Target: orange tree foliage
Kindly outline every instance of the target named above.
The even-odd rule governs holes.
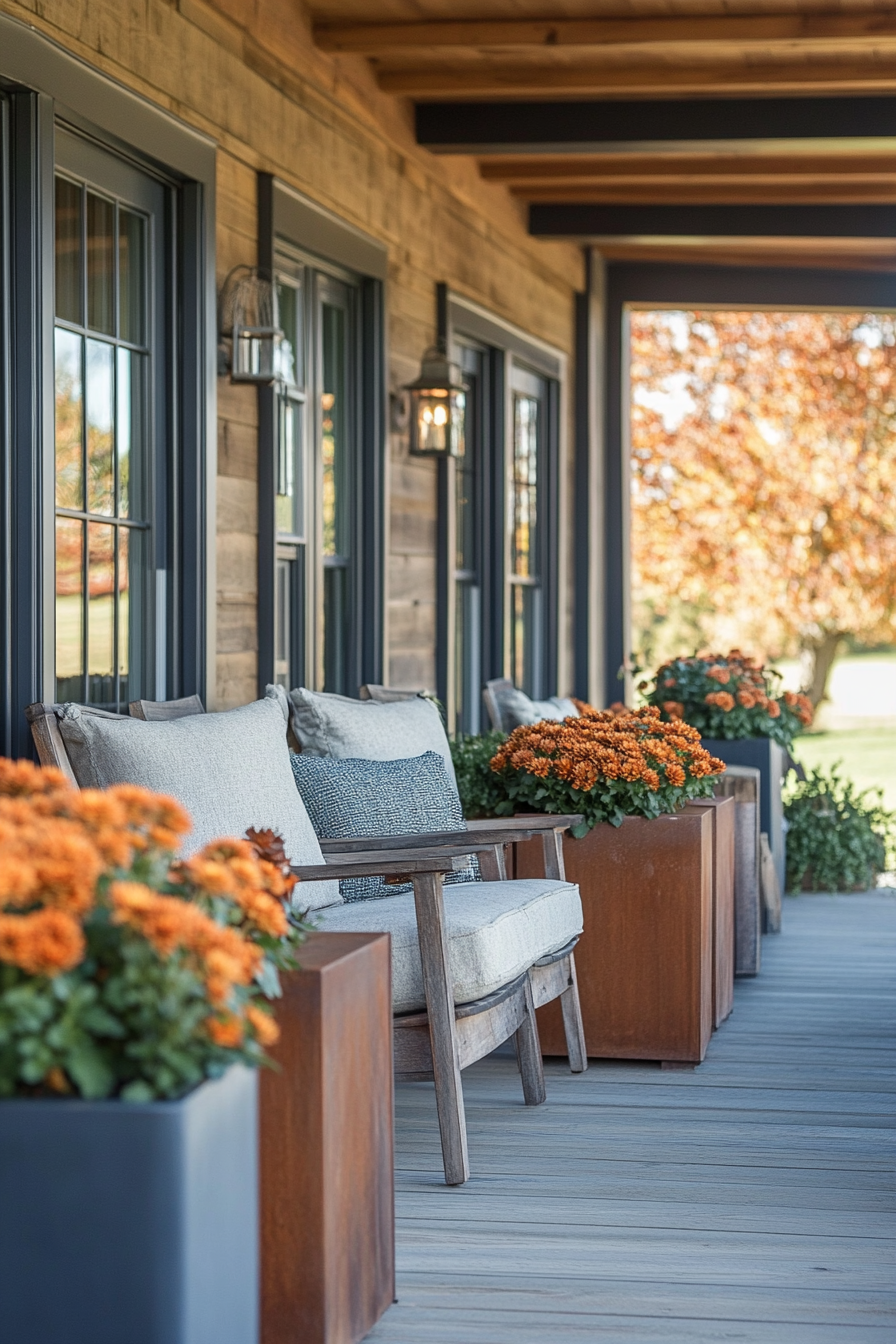
[[[640,653],[652,662],[716,640],[750,646],[768,657],[807,649],[824,658],[846,633],[881,643],[896,638],[896,318],[883,315],[829,313],[635,312],[631,315],[633,569],[636,625],[643,631]]]

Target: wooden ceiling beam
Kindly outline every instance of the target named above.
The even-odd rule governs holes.
[[[726,204],[682,205],[669,203],[638,205],[605,205],[578,202],[563,204],[534,204],[530,207],[529,226],[533,236],[576,238],[615,237],[665,237],[676,236],[709,238],[756,237],[836,239],[885,239],[896,242],[896,208],[888,205],[844,204],[813,205],[793,204]]]
[[[896,11],[875,9],[842,12],[729,15],[656,16],[575,20],[512,20],[436,21],[377,23],[321,23],[314,26],[314,40],[322,50],[379,56],[409,50],[517,48],[553,50],[557,48],[590,46],[730,42],[741,44],[780,42],[818,43],[857,42],[879,43],[883,39],[896,37]]]
[[[594,183],[604,180],[639,180],[674,176],[678,180],[709,181],[715,178],[747,180],[785,176],[798,180],[806,176],[819,180],[896,179],[896,154],[864,153],[854,150],[841,154],[734,154],[716,153],[694,154],[609,154],[596,156],[562,155],[553,158],[516,156],[480,160],[479,171],[484,180],[502,183],[512,188],[556,184],[562,187],[571,182]]]
[[[601,182],[534,184],[521,184],[510,188],[512,195],[528,203],[626,205],[837,205],[845,204],[896,205],[896,172],[884,177],[828,177],[764,176],[747,180],[742,178],[696,178],[681,176],[609,179]]]
[[[607,98],[508,101],[419,102],[415,109],[417,142],[437,153],[516,155],[657,152],[704,152],[715,147],[722,152],[852,152],[896,153],[896,98],[889,96],[736,98],[729,94],[716,97],[635,99]]]
[[[381,90],[423,101],[444,97],[477,99],[484,97],[529,99],[534,95],[569,98],[610,93],[619,98],[677,95],[821,94],[896,93],[896,55],[874,59],[834,61],[706,62],[687,65],[646,63],[642,65],[535,65],[421,66],[417,68],[379,69],[376,75]],[[711,125],[705,126],[704,135],[711,134]]]

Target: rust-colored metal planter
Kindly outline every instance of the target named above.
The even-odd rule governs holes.
[[[260,1121],[262,1344],[359,1344],[395,1298],[392,1033],[390,940],[387,934],[314,933],[299,951],[300,969],[283,976],[284,993],[276,1011],[282,1037],[271,1051],[281,1070],[263,1070],[260,1081]]]
[[[733,1008],[734,986],[735,915],[734,904],[735,858],[735,802],[732,797],[700,800],[687,804],[686,811],[709,811],[712,827],[712,877],[713,1013],[713,1026],[717,1028],[730,1014]]]
[[[580,886],[584,910],[584,933],[574,950],[588,1056],[696,1063],[703,1060],[712,1029],[712,822],[707,809],[653,819],[626,818],[618,829],[602,822],[581,840],[564,837],[566,876]],[[558,1004],[552,1003],[537,1012],[543,1053],[566,1055],[565,1039]],[[540,873],[541,846],[518,845],[517,875],[534,877]]]

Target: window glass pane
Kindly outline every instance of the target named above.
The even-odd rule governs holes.
[[[346,385],[346,311],[340,307],[322,304],[322,354],[321,431],[323,478],[323,555],[328,556],[346,556],[348,552],[346,481],[347,455],[346,432],[347,426]]]
[[[535,698],[541,697],[540,656],[541,645],[540,628],[541,596],[539,589],[531,585],[513,584],[511,589],[511,678],[516,686]]]
[[[277,281],[278,317],[279,326],[284,333],[275,356],[275,372],[278,377],[291,385],[304,387],[303,356],[303,317],[302,290],[300,282],[281,280]]]
[[[57,328],[55,334],[55,457],[56,501],[58,508],[83,509],[82,415],[83,409],[81,363],[82,339],[79,335]]]
[[[114,232],[114,204],[88,191],[87,196],[87,277],[88,327],[110,335],[114,334],[114,265],[115,261]]]
[[[276,490],[276,527],[279,532],[300,537],[304,536],[304,479],[303,404],[285,396],[279,399],[278,464]]]
[[[124,208],[119,208],[119,333],[122,339],[137,344],[144,344],[146,340],[145,326],[146,260],[146,222],[144,217]]]
[[[77,185],[57,176],[55,186],[55,279],[56,315],[61,319],[75,323],[81,323],[82,291],[82,189]]]
[[[86,340],[86,399],[88,511],[111,515],[115,506],[113,440],[113,347],[101,341]]]
[[[117,702],[115,684],[115,527],[91,522],[88,527],[88,665],[90,702],[96,704],[112,704]]]
[[[455,463],[456,539],[456,570],[473,571],[476,565],[475,548],[475,479],[472,448],[475,440],[470,424],[474,399],[472,395],[467,395],[464,422],[464,431],[458,442],[458,453]]]
[[[117,373],[116,392],[117,414],[115,439],[118,479],[118,516],[148,520],[150,487],[149,476],[147,379],[148,375],[148,357],[119,347],[117,354]]]
[[[521,576],[534,576],[537,572],[536,530],[537,520],[538,419],[539,403],[535,397],[515,396],[514,401],[514,435],[512,509],[512,573]]]
[[[347,679],[347,618],[348,614],[347,593],[348,572],[344,565],[324,567],[324,691],[345,695],[349,694]]]
[[[118,607],[118,664],[117,668],[119,679],[118,701],[122,704],[126,704],[129,698],[128,683],[131,652],[130,552],[131,543],[135,536],[130,528],[122,527],[118,529],[118,562],[117,585]]]
[[[58,701],[82,700],[84,693],[83,679],[84,663],[83,636],[84,604],[83,581],[83,522],[74,519],[56,518],[56,677],[57,681],[56,696]]]

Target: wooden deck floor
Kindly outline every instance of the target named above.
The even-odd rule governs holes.
[[[896,1341],[896,1201],[894,1197],[894,1039],[896,899],[883,893],[849,897],[805,897],[786,901],[784,934],[763,940],[763,973],[756,981],[737,981],[735,1013],[714,1037],[705,1063],[693,1072],[669,1072],[639,1064],[598,1064],[578,1078],[551,1062],[545,1107],[525,1109],[512,1060],[491,1058],[464,1074],[473,1178],[459,1190],[441,1186],[434,1100],[429,1085],[404,1085],[398,1094],[398,1301],[368,1338],[371,1344],[541,1344],[584,1341],[702,1344],[706,1341],[818,1344]]]

